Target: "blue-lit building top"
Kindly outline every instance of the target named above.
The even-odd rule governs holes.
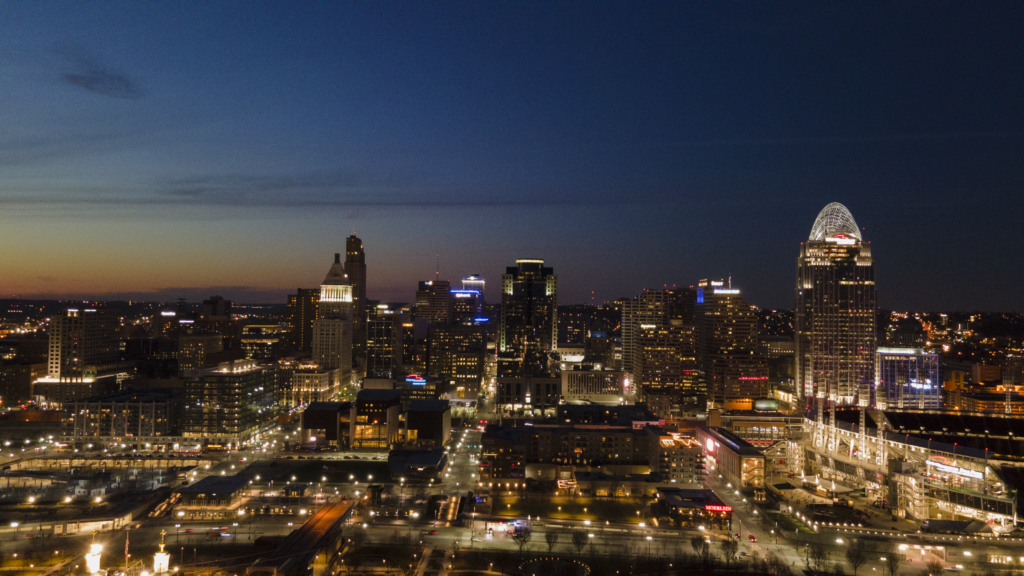
[[[941,384],[939,355],[916,348],[878,348],[876,354],[876,400],[880,407],[891,409],[941,409]]]
[[[451,289],[452,312],[453,318],[456,322],[469,323],[483,315],[483,301],[482,294],[479,290],[469,289]]]

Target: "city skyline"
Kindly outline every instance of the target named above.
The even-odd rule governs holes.
[[[0,115],[0,234],[4,252],[0,290],[5,296],[197,300],[214,292],[238,302],[280,303],[298,287],[317,287],[323,263],[353,231],[367,244],[367,297],[411,302],[417,281],[432,279],[439,254],[442,277],[454,282],[474,272],[491,281],[487,301],[497,302],[496,282],[507,261],[541,257],[560,272],[562,302],[611,301],[643,290],[731,276],[753,305],[791,309],[793,253],[820,207],[837,200],[856,215],[879,258],[879,306],[893,309],[1019,311],[1024,269],[1013,265],[1024,244],[1014,225],[1023,201],[1024,102],[1024,5],[996,2],[979,5],[825,5],[768,7],[703,4],[633,7],[511,4],[250,6],[242,13],[225,4],[120,6],[3,4],[0,89],[10,97]],[[631,261],[630,274],[608,274],[609,262]]]

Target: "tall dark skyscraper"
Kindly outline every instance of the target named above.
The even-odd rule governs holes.
[[[431,323],[437,323],[446,324],[451,322],[452,316],[452,296],[449,280],[420,281],[416,297],[416,308],[415,315],[417,319],[424,319]]]
[[[320,289],[312,289],[298,288],[297,293],[288,295],[286,310],[286,317],[290,332],[288,342],[290,351],[302,352],[307,355],[312,354],[312,345],[313,323],[316,318],[320,294]]]
[[[874,381],[876,342],[876,290],[874,282],[874,265],[869,243],[863,241],[860,229],[846,207],[838,203],[831,203],[820,212],[815,221],[808,241],[801,244],[797,267],[795,322],[796,391],[800,398],[818,397],[818,422],[823,425],[823,407],[826,400],[832,405],[853,403],[857,398],[862,406],[870,403],[870,389]],[[834,409],[831,417],[834,430]]]
[[[539,259],[516,259],[516,267],[508,267],[502,278],[501,320],[498,347],[498,352],[503,357],[499,359],[499,371],[505,376],[533,375],[547,370],[547,356],[557,348],[557,278],[551,267],[544,267],[544,261]]]
[[[482,295],[478,290],[470,289],[460,289],[462,290],[451,289],[452,322],[473,324],[475,319],[480,318],[483,312],[483,307]]]
[[[633,383],[642,384],[640,361],[641,350],[641,326],[662,327],[670,324],[673,319],[684,324],[693,324],[696,293],[688,288],[674,288],[662,290],[644,290],[638,297],[622,302],[621,317],[621,332],[623,356],[623,368],[633,375]]]
[[[740,295],[740,291],[721,281],[702,280],[698,283],[696,305],[696,321],[699,327],[698,362],[705,375],[709,397],[719,406],[734,400],[753,400],[768,394],[768,372],[766,360],[758,351],[757,325],[757,313]]]
[[[353,361],[364,369],[367,333],[366,326],[367,319],[366,280],[366,268],[364,248],[361,240],[354,233],[347,238],[346,247],[345,271],[352,287],[352,317]]]
[[[366,378],[391,378],[398,377],[402,369],[403,359],[403,308],[401,304],[396,305],[379,303],[375,306],[371,304],[368,310],[366,357]]]

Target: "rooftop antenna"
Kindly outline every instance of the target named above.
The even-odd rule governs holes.
[[[728,288],[731,289],[731,274],[728,278]]]
[[[439,281],[439,253],[436,257],[436,266],[435,277],[435,281]]]

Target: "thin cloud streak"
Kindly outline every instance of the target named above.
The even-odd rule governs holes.
[[[457,208],[573,206],[582,204],[597,205],[622,205],[639,203],[641,196],[616,193],[597,195],[581,193],[569,195],[546,194],[539,189],[521,193],[489,189],[479,186],[446,186],[439,184],[414,185],[397,182],[397,178],[374,178],[350,172],[285,175],[212,175],[170,179],[146,186],[122,185],[118,191],[94,186],[84,187],[48,187],[37,185],[30,190],[14,185],[0,186],[0,205],[7,208],[38,207],[122,206],[128,207],[181,206],[232,206],[253,208],[364,207],[416,208]]]
[[[145,93],[139,84],[120,71],[115,70],[99,61],[80,46],[69,46],[60,51],[69,61],[73,70],[62,75],[61,80],[66,84],[80,88],[95,94],[119,99],[136,100],[144,97]]]

